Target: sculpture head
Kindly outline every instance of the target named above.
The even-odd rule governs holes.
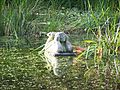
[[[68,40],[68,36],[63,32],[61,32],[60,35],[60,41],[62,42],[66,42]]]
[[[50,41],[53,40],[54,40],[55,34],[55,32],[50,32],[46,35],[48,36]]]
[[[66,42],[64,41],[68,40],[68,36],[63,32],[50,32],[46,35],[53,40],[59,41],[62,42]]]
[[[55,36],[55,40],[62,42],[66,42],[64,41],[68,40],[68,36],[63,32],[56,32]]]
[[[68,39],[68,36],[63,32],[50,32],[46,35],[50,38],[48,38],[46,43],[45,46],[48,47],[49,46],[53,46],[53,49],[50,50],[52,50],[56,48],[58,48],[60,52],[60,50],[61,49],[57,47],[59,47],[63,48],[63,51],[66,52],[72,52],[73,51],[72,46]],[[55,46],[56,46],[56,47],[55,48]]]
[[[55,32],[51,32],[47,33],[48,38],[50,36],[54,36],[55,34]]]
[[[55,32],[54,40],[56,41],[60,41],[60,36],[58,31],[56,34]]]

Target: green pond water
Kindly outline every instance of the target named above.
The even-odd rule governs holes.
[[[8,44],[10,43],[5,40],[2,41],[6,41],[4,45],[5,48],[0,48],[0,90],[119,90],[120,82],[120,76],[118,75],[116,75],[116,71],[114,67],[114,62],[112,61],[107,65],[105,61],[103,66],[103,64],[101,64],[95,67],[94,61],[92,57],[88,60],[82,58],[78,60],[77,59],[77,63],[68,67],[62,72],[66,73],[61,77],[56,77],[51,69],[51,72],[47,66],[47,64],[43,55],[38,55],[38,53],[40,50],[39,46],[41,44],[39,43],[36,44],[40,44],[39,45],[35,47],[33,47],[38,49],[36,49],[25,47],[26,46],[20,44],[18,48],[14,48]],[[86,38],[86,35],[81,35],[78,37],[79,35],[75,34],[73,35],[69,35],[71,36],[70,39],[73,45],[75,45],[82,46],[81,41],[85,39],[89,39],[92,37],[88,37]],[[43,40],[45,42],[47,38],[45,38],[40,41],[43,45],[43,41],[42,43]],[[31,47],[35,46],[36,43],[33,43]],[[118,65],[117,64],[119,71],[120,73],[120,66]],[[119,58],[117,61],[118,64],[120,64]],[[68,57],[64,57],[64,59],[68,59]],[[74,61],[76,57],[73,57],[73,59]],[[20,48],[24,48],[25,49],[20,49]]]
[[[78,61],[76,65],[73,65],[68,68],[64,76],[62,77],[58,77],[53,74],[53,71],[49,71],[46,66],[46,63],[42,56],[38,55],[38,51],[36,51],[33,49],[18,49],[14,48],[7,50],[9,49],[5,49],[1,48],[0,51],[0,90],[105,90],[106,87],[106,90],[116,90],[113,88],[119,88],[120,80],[119,82],[119,77],[117,77],[114,74],[107,77],[105,76],[104,71],[101,70],[101,72],[97,73],[97,69],[96,68],[90,69],[90,71],[87,71],[86,63],[86,61],[81,61],[83,60]],[[89,64],[90,61],[87,61],[88,64]],[[91,70],[93,72],[90,72]]]
[[[72,89],[82,87],[83,83],[81,83],[81,79],[83,78],[78,78],[80,72],[78,67],[76,66],[68,68],[72,70],[68,70],[68,72],[65,76],[61,77],[60,78],[54,75],[52,71],[50,71],[46,68],[46,64],[45,60],[42,59],[41,56],[39,56],[37,51],[33,51],[32,49],[17,49],[13,48],[15,49],[10,49],[8,50],[4,49],[0,49],[0,89],[3,90],[9,89],[13,90],[15,89],[21,90],[19,89],[28,90],[65,90],[69,88]]]

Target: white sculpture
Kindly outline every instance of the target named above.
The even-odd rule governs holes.
[[[73,52],[73,49],[71,44],[68,39],[68,37],[65,33],[61,32],[51,32],[47,34],[48,38],[45,45],[45,50],[44,54],[47,60],[46,60],[48,64],[52,66],[53,67],[53,71],[56,76],[61,76],[62,72],[60,68],[59,69],[60,64],[58,58],[53,55],[56,53],[62,53],[69,52]]]
[[[51,32],[53,33],[49,33],[47,34],[49,38],[48,38],[46,43],[45,46],[45,52],[54,53],[63,52],[63,48],[60,42],[60,36],[56,34],[54,33],[56,32]]]

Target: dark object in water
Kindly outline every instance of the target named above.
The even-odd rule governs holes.
[[[54,54],[55,58],[57,56],[76,56],[76,53],[72,52],[73,53],[56,53]]]

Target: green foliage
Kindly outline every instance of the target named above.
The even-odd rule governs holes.
[[[47,0],[49,1],[43,0],[37,0],[33,1],[25,0],[23,1],[19,0],[15,0],[7,1],[1,0],[0,2],[1,11],[0,9],[1,14],[0,19],[1,19],[0,26],[2,30],[0,32],[1,35],[7,36],[11,36],[12,35],[16,40],[16,44],[19,39],[19,41],[22,40],[18,38],[22,38],[27,40],[26,41],[30,43],[35,42],[36,39],[39,39],[39,37],[36,38],[37,34],[39,36],[40,32],[60,31],[66,31],[73,30],[81,28],[84,29],[88,29],[92,28],[93,29],[98,26],[104,24],[105,20],[106,22],[107,17],[112,17],[112,14],[113,16],[115,10],[119,10],[119,0],[114,1],[114,0],[111,1],[111,2],[108,0],[98,0],[100,1],[93,0],[95,1],[89,0],[76,0],[78,1],[70,0],[67,1],[63,0]],[[33,39],[34,37],[35,39],[35,40]]]
[[[4,3],[5,5],[5,0],[1,0],[0,3],[0,16],[1,14],[1,13],[3,9]]]
[[[85,43],[87,47],[86,51],[85,51],[81,54],[79,55],[77,59],[80,61],[82,58],[82,56],[84,56],[87,70],[86,71],[84,75],[85,79],[86,77],[86,82],[87,82],[92,79],[97,77],[98,78],[102,78],[100,79],[101,81],[103,76],[102,74],[106,75],[105,76],[104,79],[109,77],[108,82],[104,82],[108,84],[108,85],[112,83],[109,82],[114,82],[119,83],[118,78],[120,74],[119,67],[120,62],[118,61],[120,60],[119,55],[120,55],[119,52],[119,43],[118,45],[119,41],[119,29],[120,31],[119,21],[116,25],[116,17],[117,19],[116,15],[115,15],[111,22],[113,24],[108,23],[106,27],[104,27],[104,28],[99,26],[97,29],[97,32],[93,32],[96,38],[97,39],[91,40],[86,40],[82,43]],[[110,89],[110,87],[109,86],[105,86],[105,88]],[[115,79],[114,81],[112,78],[113,76]],[[103,29],[104,31],[101,30]]]

